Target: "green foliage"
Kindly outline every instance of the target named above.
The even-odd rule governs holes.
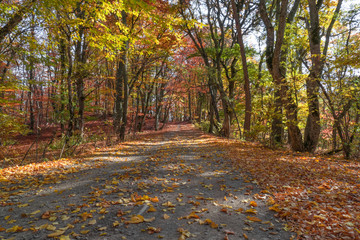
[[[3,113],[0,112],[0,139],[2,143],[5,141],[9,141],[13,136],[17,134],[21,134],[25,135],[28,131],[27,126],[23,123],[23,119],[19,117],[14,116]]]
[[[203,121],[199,122],[201,123],[196,122],[194,125],[201,130],[205,132],[207,132],[208,131],[210,126],[210,122],[207,120]]]

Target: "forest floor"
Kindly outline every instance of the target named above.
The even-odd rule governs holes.
[[[104,148],[75,157],[29,164],[22,166],[10,166],[0,170],[0,239],[134,239],[197,239],[201,240],[220,239],[360,239],[360,163],[291,152],[270,150],[258,144],[220,138],[200,132],[190,124],[168,125],[163,131],[143,133],[138,139],[125,142],[112,147]]]

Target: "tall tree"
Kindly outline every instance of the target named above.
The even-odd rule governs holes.
[[[240,22],[239,11],[238,7],[235,2],[235,0],[231,0],[232,9],[233,13],[233,16],[235,20],[237,32],[237,39],[239,46],[240,44],[240,49],[242,64],[244,80],[245,102],[245,114],[244,129],[245,137],[248,141],[249,137],[250,130],[251,124],[251,114],[252,108],[251,101],[250,82],[247,62],[246,57],[245,46],[243,40],[243,35]]]

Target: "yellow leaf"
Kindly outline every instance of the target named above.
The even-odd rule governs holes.
[[[4,219],[7,220],[12,216],[9,215],[7,216],[5,216]]]
[[[108,228],[106,227],[101,227],[97,229],[100,231],[104,231]]]
[[[261,222],[262,220],[256,217],[248,216],[247,215],[247,219],[253,222]]]
[[[210,228],[217,229],[218,228],[218,224],[217,224],[213,222],[211,222],[210,226],[212,227]]]
[[[72,210],[72,213],[76,213],[80,211],[80,208],[76,208],[73,212]]]
[[[191,234],[189,231],[182,228],[178,228],[178,232],[182,233],[181,234],[181,235],[178,240],[184,240],[192,235]]]
[[[13,226],[13,227],[6,230],[6,232],[10,232],[11,233],[12,232],[13,233],[22,231],[23,227],[17,225]]]
[[[90,230],[83,230],[79,232],[84,235],[88,233],[89,233]]]
[[[30,214],[30,215],[34,215],[41,212],[40,210],[37,210],[31,213]]]
[[[91,225],[92,225],[96,224],[96,220],[94,219],[92,220],[90,220],[88,224]]]
[[[267,200],[267,204],[270,205],[271,205],[275,204],[275,200],[271,197]]]
[[[131,218],[130,220],[125,222],[125,224],[136,224],[144,222],[144,217],[140,215],[138,215],[131,217]]]
[[[99,212],[100,214],[104,214],[109,212],[104,208],[102,208]]]
[[[166,220],[170,218],[170,216],[166,214],[165,214],[164,213],[163,218]]]
[[[58,218],[54,216],[50,217],[49,218],[50,221],[54,221]]]
[[[278,206],[280,205],[276,204],[274,205],[270,207],[269,206],[269,210],[276,211],[274,212],[279,212],[282,210],[278,208],[280,207]]]
[[[162,206],[173,207],[175,207],[175,204],[174,204],[169,201],[167,202],[162,204]]]
[[[84,212],[78,215],[82,218],[83,221],[87,220],[87,218],[91,218],[94,216],[92,214],[87,212]]]
[[[155,220],[155,217],[150,218],[146,219],[144,217],[144,222],[151,222]]]
[[[149,212],[156,212],[157,210],[152,206],[146,211]]]
[[[56,229],[56,227],[52,225],[47,225],[46,228],[46,230],[53,231],[57,230]]]
[[[113,224],[113,227],[115,227],[121,224],[117,221],[116,220]]]
[[[257,210],[255,209],[249,209],[245,211],[246,213],[257,214]]]
[[[60,236],[59,240],[71,240],[69,236]]]
[[[243,212],[245,210],[242,208],[240,208],[234,211],[238,212]]]
[[[69,227],[68,225],[67,227],[59,228],[59,230],[66,231]]]
[[[26,204],[22,204],[18,205],[19,208],[26,207],[30,205],[27,203]]]
[[[69,219],[71,219],[69,218],[71,217],[65,215],[61,216],[61,220],[65,221]]]
[[[48,238],[53,237],[59,237],[59,236],[64,234],[65,231],[59,230],[58,230],[53,233],[47,235],[47,237],[50,237]]]
[[[67,224],[67,228],[72,228],[70,229],[74,228],[74,225],[70,224]]]

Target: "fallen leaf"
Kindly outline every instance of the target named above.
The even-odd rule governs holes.
[[[71,240],[69,236],[69,235],[65,236],[60,236],[59,240]]]
[[[155,198],[151,198],[150,201],[155,203],[159,202],[159,201],[158,197],[153,197]]]
[[[228,230],[224,230],[224,233],[228,235],[234,235],[236,234],[232,231]]]
[[[56,229],[56,227],[52,225],[47,225],[46,228],[46,230],[53,231],[57,230]]]
[[[246,213],[257,214],[257,210],[255,209],[249,209],[244,212]]]
[[[7,229],[6,228],[6,232],[10,233],[21,232],[23,229],[23,227],[16,225],[11,228]]]
[[[279,209],[279,205],[277,204],[274,205],[269,207],[269,211],[270,210],[277,212],[281,212],[281,209]]]
[[[262,220],[256,217],[251,216],[247,216],[247,219],[254,222],[261,222]]]
[[[151,222],[155,220],[155,217],[151,217],[153,218],[147,218],[149,219],[144,218],[144,222]]]
[[[27,203],[25,204],[19,204],[18,207],[21,208],[29,206],[29,204]]]
[[[58,230],[53,233],[47,235],[47,237],[51,238],[54,237],[59,237],[59,236],[64,234],[65,232],[66,231]]]
[[[96,220],[94,219],[92,220],[90,220],[88,224],[91,225],[92,225],[96,224]]]
[[[253,207],[257,207],[257,203],[255,201],[251,201],[249,205]]]
[[[144,217],[140,215],[138,215],[131,217],[132,218],[128,221],[125,221],[125,224],[136,224],[144,222]]]
[[[240,212],[240,213],[244,211],[244,209],[242,208],[240,208],[234,211],[239,212]]]
[[[177,206],[169,201],[167,201],[167,202],[162,204],[162,206],[173,207]]]
[[[149,206],[151,207],[146,211],[149,212],[156,212],[157,211],[153,206]]]
[[[161,231],[161,228],[157,227],[159,228],[149,226],[148,228],[147,226],[147,230],[149,234],[158,233]]]
[[[37,211],[33,211],[33,212],[29,214],[32,215],[37,215],[35,214],[42,212],[39,210],[35,210]]]

